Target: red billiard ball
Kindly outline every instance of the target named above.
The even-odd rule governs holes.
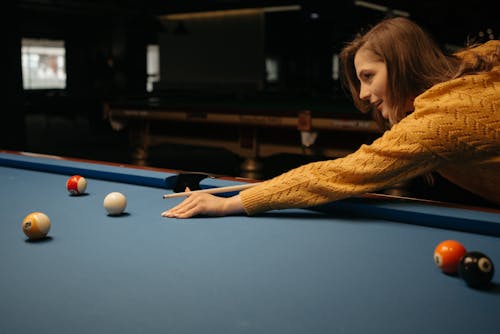
[[[439,267],[444,273],[449,274],[457,274],[458,268],[461,258],[465,255],[466,251],[465,247],[459,242],[454,240],[445,240],[437,245],[434,251],[434,261],[437,267]]]
[[[79,175],[74,175],[67,179],[66,186],[67,190],[73,195],[79,195],[84,193],[86,189],[87,185],[87,182],[85,178]]]
[[[475,251],[467,252],[462,258],[459,264],[458,271],[460,277],[465,281],[467,285],[473,288],[479,289],[483,289],[488,287],[493,277],[494,273],[494,265],[492,261],[488,256],[481,252]]]

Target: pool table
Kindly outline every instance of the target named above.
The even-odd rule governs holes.
[[[183,200],[179,198],[164,200],[163,195],[173,192],[168,181],[180,173],[175,171],[0,150],[1,209],[0,232],[0,333],[52,333],[315,333],[500,333],[500,280],[497,272],[488,290],[471,289],[458,277],[443,274],[434,264],[433,253],[436,244],[447,239],[459,240],[470,250],[479,250],[489,255],[493,262],[500,266],[500,210],[453,206],[443,203],[369,194],[315,208],[273,211],[255,216],[203,217],[181,220],[162,218],[159,213]],[[21,228],[22,218],[32,211],[42,211],[50,217],[52,224],[47,238],[34,242],[27,239]],[[105,194],[117,190],[126,195],[128,202],[124,215],[108,216],[102,205]],[[85,195],[72,197],[65,188],[66,179],[75,173],[86,177],[88,184]],[[200,181],[200,188],[228,186],[246,182],[242,179],[212,177]]]

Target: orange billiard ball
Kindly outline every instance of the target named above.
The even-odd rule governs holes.
[[[85,178],[79,175],[74,175],[67,179],[66,186],[67,190],[73,195],[80,195],[84,193],[86,189],[87,185],[87,182]]]
[[[461,258],[467,253],[466,248],[459,242],[455,240],[446,240],[439,243],[436,247],[434,251],[434,261],[437,267],[439,267],[444,273],[451,274],[455,274],[457,273]]]
[[[51,222],[48,216],[41,212],[32,212],[26,216],[22,222],[22,229],[26,236],[31,240],[37,240],[46,237],[49,231],[51,226]]]

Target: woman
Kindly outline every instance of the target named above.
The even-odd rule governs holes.
[[[250,215],[269,210],[313,206],[368,192],[374,192],[431,172],[437,172],[453,183],[496,204],[500,203],[500,41],[492,40],[484,44],[466,49],[454,55],[446,55],[418,25],[405,18],[391,18],[381,22],[346,46],[340,54],[344,81],[357,107],[364,112],[373,111],[376,118],[391,128],[370,145],[362,145],[356,152],[339,159],[311,163],[292,170],[229,198],[224,198],[206,194],[193,194],[173,208],[162,213],[166,217],[185,218],[201,214],[217,216],[244,213]]]

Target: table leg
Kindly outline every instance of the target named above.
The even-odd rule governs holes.
[[[130,124],[129,133],[129,137],[130,145],[132,149],[132,155],[133,163],[139,165],[143,166],[147,166],[149,144],[150,126],[149,122],[145,121],[138,121]]]
[[[260,179],[263,168],[263,163],[259,159],[259,146],[258,127],[252,127],[248,128],[244,127],[240,129],[239,143],[240,149],[239,153],[245,160],[240,166],[240,173],[242,177],[247,177],[249,178]]]

